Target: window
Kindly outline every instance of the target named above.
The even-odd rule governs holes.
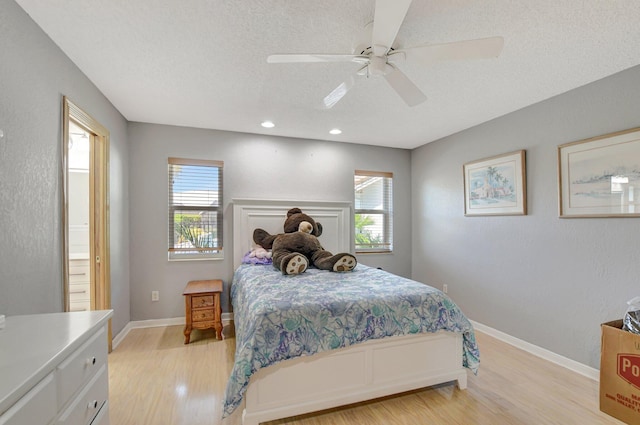
[[[355,204],[355,250],[360,253],[373,252],[391,252],[393,248],[393,207],[392,186],[393,174],[388,172],[380,172],[356,170],[354,180]]]
[[[222,258],[223,238],[222,228],[223,220],[222,214],[223,210],[222,202],[223,188],[223,162],[219,161],[197,160],[174,158],[168,158],[168,205],[169,209],[168,254],[170,260],[197,259],[209,259]]]

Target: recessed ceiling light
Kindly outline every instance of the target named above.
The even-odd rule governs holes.
[[[338,135],[342,133],[343,132],[339,129],[335,128],[329,131],[329,133],[333,135]]]
[[[271,128],[275,127],[275,124],[271,121],[265,121],[261,123],[261,126],[267,128]]]

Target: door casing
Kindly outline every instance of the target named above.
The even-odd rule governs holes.
[[[90,169],[89,173],[90,223],[89,227],[90,241],[90,266],[92,307],[98,310],[111,309],[109,219],[109,131],[96,120],[64,96],[63,101],[62,167],[63,173],[63,211],[62,215],[63,229],[63,269],[64,311],[69,311],[69,239],[68,212],[69,204],[68,181],[68,157],[69,123],[71,119],[89,133],[91,142]],[[112,332],[111,321],[109,319],[108,333],[109,351],[111,351]]]

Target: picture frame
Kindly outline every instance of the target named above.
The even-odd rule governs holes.
[[[527,215],[526,180],[526,160],[525,149],[513,152],[507,153],[466,163],[463,167],[464,180],[465,216]]]
[[[640,127],[603,135],[558,146],[559,217],[563,218],[600,217],[640,217]]]

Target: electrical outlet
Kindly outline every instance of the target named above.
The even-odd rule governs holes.
[[[443,292],[446,294],[448,291],[448,286],[447,284],[443,284]]]
[[[151,294],[151,300],[154,301],[159,301],[159,291],[152,291]]]

